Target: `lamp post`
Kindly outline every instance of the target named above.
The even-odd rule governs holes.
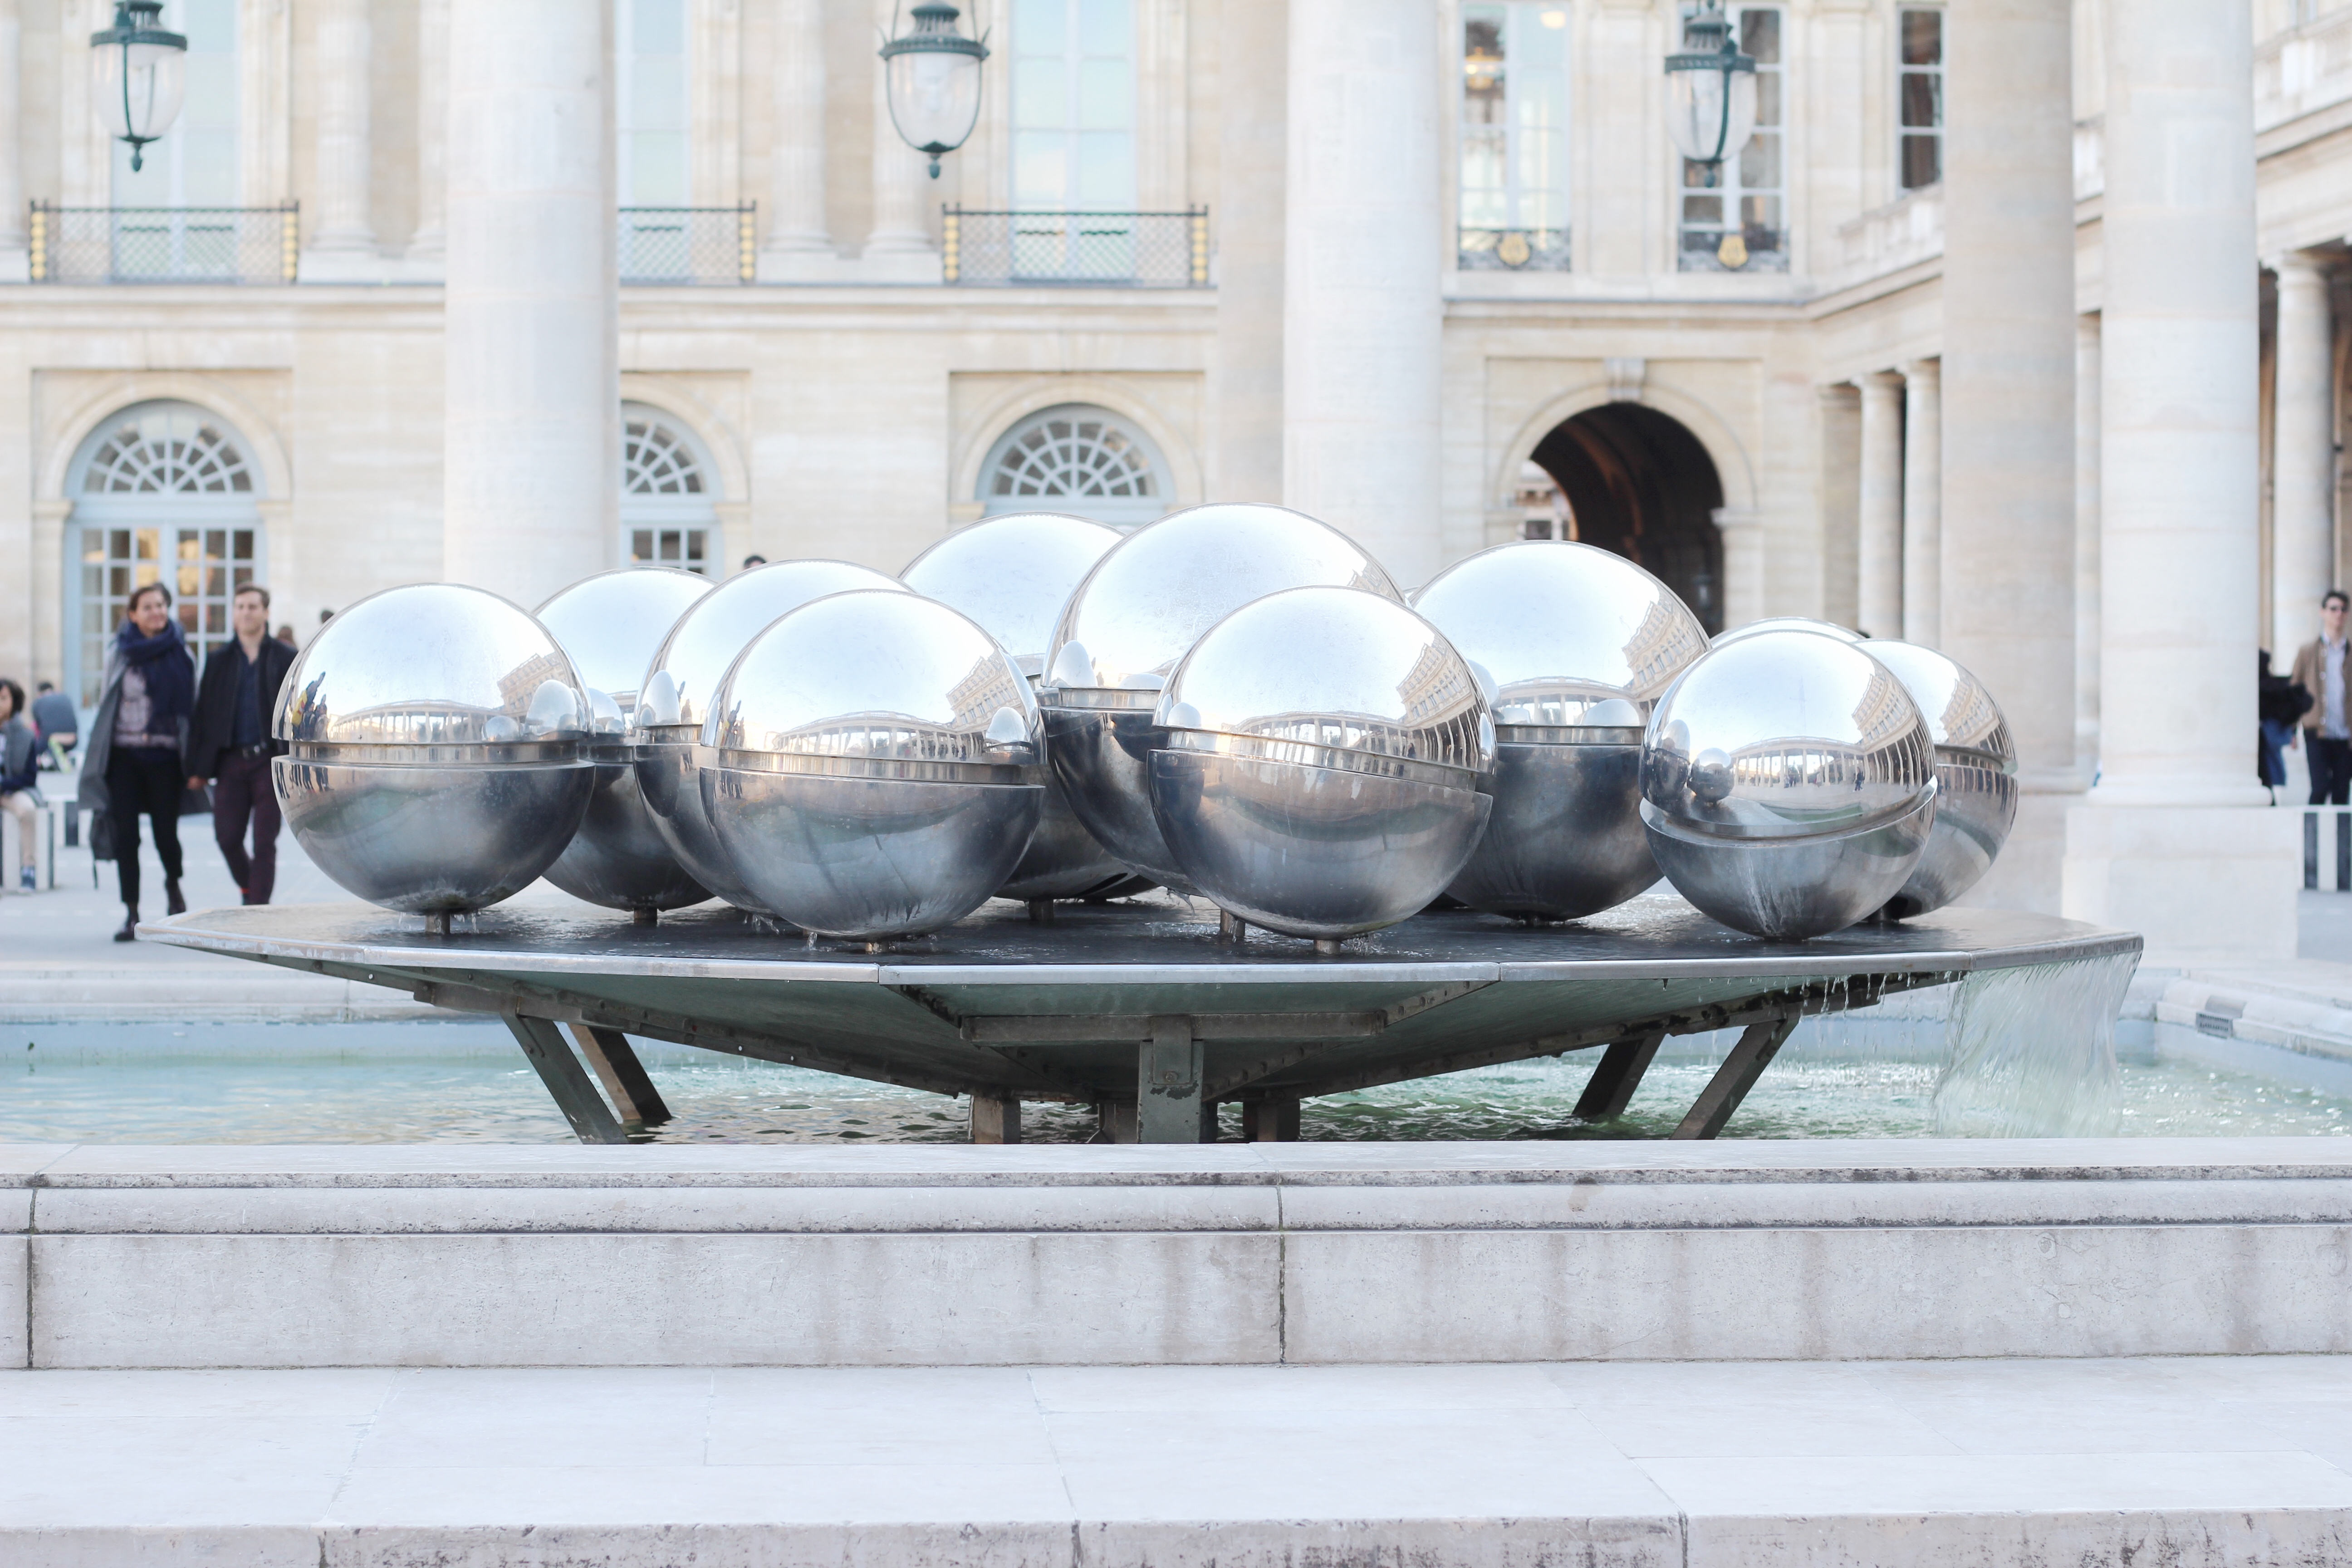
[[[1712,167],[1738,155],[1753,133],[1757,104],[1756,59],[1738,49],[1719,0],[1706,0],[1685,24],[1683,51],[1668,55],[1664,64],[1668,81],[1667,121],[1670,134],[1684,159]]]
[[[928,155],[929,177],[939,178],[941,156],[961,146],[976,124],[981,91],[981,63],[990,53],[982,41],[964,37],[956,28],[959,8],[941,0],[925,0],[911,10],[912,29],[886,42],[878,52],[886,66],[887,105],[895,129],[910,147]]]
[[[183,103],[187,38],[160,27],[162,0],[118,0],[113,26],[91,35],[94,99],[113,136],[131,144],[132,172],[142,170],[143,146],[161,138],[169,129]]]

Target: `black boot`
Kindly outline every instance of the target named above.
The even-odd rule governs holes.
[[[167,900],[167,916],[175,916],[186,912],[186,905],[177,879],[167,878],[164,882]]]
[[[122,927],[114,933],[113,940],[120,942],[136,941],[136,927],[140,919],[136,906],[126,905],[126,919]]]

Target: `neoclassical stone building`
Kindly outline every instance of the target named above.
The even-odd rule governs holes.
[[[164,21],[190,37],[186,110],[136,174],[94,111],[87,52],[110,0],[0,0],[0,668],[92,697],[100,646],[130,586],[160,574],[209,633],[238,580],[264,580],[298,628],[380,586],[446,574],[533,601],[574,574],[637,558],[721,570],[746,553],[837,555],[895,570],[942,532],[992,510],[1049,505],[1130,524],[1204,498],[1288,500],[1358,531],[1411,584],[1488,542],[1558,533],[1625,551],[1675,584],[1712,626],[1805,614],[1945,646],[1990,679],[2018,727],[2031,797],[1998,899],[2122,920],[2145,873],[2193,841],[2220,899],[2168,943],[2184,952],[2292,949],[2285,838],[2249,816],[2252,645],[2291,647],[2338,565],[2342,254],[2352,227],[2352,0],[1731,0],[1736,33],[1759,64],[1759,132],[1720,172],[1682,163],[1664,132],[1662,59],[1680,40],[1681,0],[990,0],[981,121],[934,181],[888,121],[876,43],[902,19],[887,0],[172,0]],[[2116,379],[2191,395],[2118,408]]]

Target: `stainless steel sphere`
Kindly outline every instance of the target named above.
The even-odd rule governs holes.
[[[1196,640],[1236,608],[1278,590],[1317,584],[1357,589],[1402,602],[1381,564],[1345,534],[1303,513],[1267,504],[1220,503],[1181,510],[1136,531],[1102,557],[1071,597],[1057,625],[1039,696],[1045,713],[1052,765],[1081,824],[1121,862],[1179,890],[1192,890],[1152,809],[1150,756],[1166,743],[1153,715],[1162,689]]]
[[[814,558],[776,563],[730,577],[688,608],[664,637],[643,675],[637,703],[636,780],[643,800],[661,838],[688,875],[729,903],[758,913],[776,914],[737,879],[702,810],[699,773],[705,761],[704,727],[711,697],[736,658],[757,635],[783,614],[825,595],[858,589],[908,592],[894,577],[850,563]]]
[[[1713,646],[1720,647],[1753,637],[1788,631],[1808,631],[1856,645],[1868,641],[1861,634],[1834,623],[1805,617],[1786,616],[1764,618],[1726,630],[1713,639]]]
[[[1996,860],[2014,823],[2018,799],[2016,749],[2004,717],[1984,685],[1958,664],[1937,651],[1905,642],[1873,640],[1865,649],[1901,680],[1925,716],[1934,743],[1937,797],[1935,826],[1917,868],[1887,906],[1888,914],[1902,919],[1946,906],[1976,883]]]
[[[1394,923],[1423,909],[1456,876],[1475,847],[1492,804],[1477,784],[1494,759],[1494,724],[1475,673],[1436,627],[1390,598],[1343,587],[1306,587],[1271,594],[1234,611],[1200,639],[1175,671],[1154,716],[1166,741],[1150,757],[1150,795],[1164,839],[1187,879],[1226,911],[1280,933],[1321,939],[1339,939]]]
[[[654,655],[678,617],[714,586],[704,575],[667,568],[642,567],[603,572],[572,584],[541,605],[535,615],[562,646],[591,695],[612,700],[612,723],[593,723],[586,753],[596,768],[596,786],[579,830],[545,878],[562,889],[590,903],[646,913],[705,902],[713,895],[681,867],[646,808],[634,767],[634,720],[637,689]]]
[[[429,915],[477,910],[503,900],[538,879],[563,852],[580,824],[594,784],[595,769],[580,755],[590,716],[572,665],[556,641],[526,611],[492,593],[453,584],[420,584],[379,592],[340,613],[303,649],[280,687],[273,732],[290,748],[272,767],[284,819],[309,857],[342,887],[385,908]]]
[[[991,633],[1034,683],[1040,678],[1055,625],[1071,595],[1099,558],[1125,537],[1118,530],[1084,518],[1054,512],[1023,512],[985,518],[933,544],[908,566],[901,579],[910,589],[959,610]],[[1127,879],[1130,873],[1085,829],[1072,810],[1064,789],[1049,773],[1040,825],[1026,853],[997,893],[1021,900],[1061,899],[1097,894]]]
[[[1692,904],[1726,925],[1765,938],[1797,941],[1836,931],[1884,907],[1916,870],[1937,817],[1933,744],[1926,720],[1900,680],[1860,647],[1809,631],[1780,631],[1721,645],[1695,663],[1660,700],[1648,727],[1643,757],[1642,816],[1654,855],[1669,880]]]
[[[698,780],[705,813],[737,876],[767,908],[811,932],[867,940],[924,932],[955,921],[987,900],[1019,860],[1037,823],[1043,795],[1043,729],[1027,679],[985,630],[948,606],[908,593],[851,592],[816,600],[762,631],[734,665],[714,697],[709,756]]]
[[[1491,819],[1476,850],[1446,893],[1476,909],[1525,919],[1562,920],[1595,913],[1633,897],[1659,878],[1639,813],[1642,728],[1655,700],[1708,646],[1703,625],[1665,584],[1622,555],[1577,542],[1528,542],[1496,546],[1450,566],[1412,595],[1412,605],[1492,680],[1497,742]]]

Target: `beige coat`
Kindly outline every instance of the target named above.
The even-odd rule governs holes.
[[[2317,736],[2325,721],[2326,689],[2322,661],[2324,642],[2316,637],[2297,651],[2290,679],[2312,696],[2313,705],[2298,721],[2304,730]],[[2339,677],[2345,683],[2347,722],[2352,721],[2352,637],[2338,655]]]

